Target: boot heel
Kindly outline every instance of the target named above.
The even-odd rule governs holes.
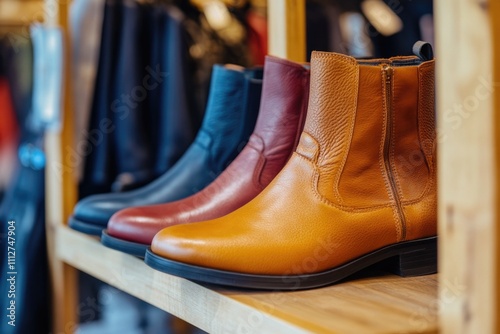
[[[412,245],[406,248],[402,249],[400,254],[390,260],[388,269],[392,272],[403,277],[414,276],[418,276],[432,274],[437,272],[437,237],[433,238],[430,238],[423,241],[417,241],[415,245]]]

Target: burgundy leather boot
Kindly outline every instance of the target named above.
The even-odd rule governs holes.
[[[157,205],[134,207],[122,210],[113,215],[108,224],[107,230],[103,232],[101,241],[106,246],[138,256],[143,257],[155,234],[163,228],[175,225],[212,219],[224,216],[249,202],[269,184],[286,163],[297,145],[306,115],[309,91],[309,68],[300,64],[269,56],[265,60],[263,89],[259,114],[256,127],[248,143],[238,156],[216,180],[203,190],[191,196],[178,201]]]

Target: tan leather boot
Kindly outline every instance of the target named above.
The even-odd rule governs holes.
[[[222,218],[164,229],[156,235],[145,262],[158,270],[194,280],[226,285],[265,289],[296,289],[316,287],[332,283],[370,265],[388,260],[402,276],[428,274],[436,271],[436,176],[434,92],[434,61],[413,56],[371,60],[361,60],[335,53],[313,52],[311,64],[311,89],[307,119],[298,148],[284,168],[267,188],[250,203]]]

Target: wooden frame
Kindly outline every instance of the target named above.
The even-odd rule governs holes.
[[[304,62],[306,58],[306,40],[305,36],[306,32],[305,21],[305,0],[270,0],[268,3],[269,41],[269,54],[299,62]]]
[[[437,312],[440,311],[440,328],[443,333],[492,333],[500,330],[498,301],[500,297],[498,274],[500,266],[498,217],[500,180],[498,176],[498,158],[500,154],[500,116],[495,111],[500,109],[500,98],[490,83],[500,82],[499,44],[495,37],[500,36],[500,3],[491,0],[488,12],[484,1],[450,0],[436,0],[437,61],[437,102],[440,132],[438,137],[439,171],[440,298],[435,298],[436,276],[412,280],[409,287],[395,277],[385,277],[352,285],[338,286],[317,290],[317,294],[332,296],[332,304],[316,305],[311,293],[274,294],[248,293],[210,289],[188,281],[151,271],[136,259],[102,247],[96,240],[70,230],[63,226],[76,200],[75,182],[70,173],[56,174],[53,166],[64,163],[64,145],[71,145],[72,116],[71,111],[70,80],[66,79],[64,125],[61,131],[47,134],[47,226],[54,297],[54,333],[71,333],[76,320],[76,279],[74,266],[210,331],[217,332],[229,330],[221,324],[227,318],[232,325],[238,317],[248,320],[259,314],[265,327],[259,327],[259,332],[286,332],[325,331],[324,322],[310,314],[312,307],[319,307],[321,316],[330,309],[333,322],[328,322],[329,329],[342,332],[350,330],[388,332],[390,324],[399,324],[390,328],[393,332],[438,332]],[[270,53],[297,61],[305,61],[305,0],[269,0]],[[45,0],[47,5],[57,10],[46,22],[67,28],[67,1]],[[128,276],[147,285],[141,289],[137,283],[125,284],[119,280],[107,279],[105,273],[119,277],[131,265],[140,266],[142,274],[133,273]],[[364,313],[365,327],[355,327],[357,320],[333,308],[339,303],[347,310]],[[185,297],[192,302],[193,293],[198,293],[205,308],[216,308],[216,313],[197,311],[196,305],[182,302]],[[368,306],[360,301],[370,295],[375,303]],[[400,318],[390,311],[393,304],[398,305]],[[75,243],[88,251],[78,253],[74,247]],[[273,300],[277,295],[285,303],[276,304]],[[456,104],[464,105],[464,109],[454,111]],[[414,303],[404,303],[410,294]],[[106,260],[118,265],[123,267],[106,265]],[[164,291],[168,289],[178,289],[169,294]],[[357,290],[358,300],[350,292]],[[99,260],[92,263],[92,255]],[[386,304],[386,309],[376,310]]]
[[[62,27],[64,33],[65,52],[63,101],[62,118],[62,129],[52,129],[47,132],[45,142],[47,159],[46,170],[46,221],[47,243],[51,280],[52,300],[53,304],[52,313],[53,332],[58,333],[73,333],[78,323],[77,300],[77,271],[59,259],[56,249],[56,241],[59,228],[66,222],[76,202],[76,181],[70,169],[64,168],[67,158],[64,148],[72,145],[73,121],[72,106],[70,56],[71,51],[69,33],[69,8],[72,0],[45,0],[46,25]]]
[[[499,293],[498,215],[499,205],[498,192],[500,188],[498,159],[500,146],[499,134],[498,93],[493,85],[499,78],[498,67],[492,78],[494,60],[498,66],[498,19],[500,13],[497,1],[490,1],[491,9],[487,9],[488,1],[442,0],[436,2],[437,60],[437,102],[439,121],[438,149],[439,211],[439,250],[440,296],[438,303],[441,318],[440,322],[443,333],[494,333],[499,331],[497,302]]]

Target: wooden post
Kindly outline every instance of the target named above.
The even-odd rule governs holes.
[[[64,62],[64,74],[62,119],[61,130],[52,130],[47,132],[45,144],[47,157],[46,174],[46,219],[47,243],[51,278],[52,298],[52,318],[54,334],[68,334],[74,332],[78,323],[76,306],[77,302],[77,271],[60,260],[57,256],[56,234],[58,230],[58,226],[65,223],[76,201],[76,183],[71,169],[68,164],[66,147],[71,147],[73,139],[73,123],[71,87],[70,73],[70,58],[69,15],[70,0],[45,0],[45,21],[48,26],[60,26],[64,31],[64,47],[65,51]]]
[[[496,170],[498,174],[500,163],[500,104],[500,91],[498,83],[500,83],[500,19],[500,2],[492,0],[489,4],[489,9],[492,32],[490,39],[493,49],[493,87],[495,88],[494,95],[494,110],[495,142],[495,148]],[[495,332],[500,332],[500,308],[498,302],[500,299],[500,244],[500,234],[499,219],[497,214],[497,221],[495,238],[494,261],[494,282],[495,286],[490,296],[494,302],[493,308],[494,328]],[[495,185],[497,193],[495,206],[499,211],[500,205],[500,177],[497,176]]]
[[[302,62],[306,60],[306,40],[305,11],[305,0],[270,0],[268,3],[269,41],[269,53],[273,55],[295,61]]]
[[[500,17],[500,1],[490,1],[490,13],[492,34],[491,38],[491,42],[493,46],[493,80],[495,89],[494,100],[494,112],[495,117],[494,121],[495,127],[495,149],[496,167],[500,166],[500,112],[500,86],[497,84],[500,83],[500,20],[497,19]],[[500,318],[498,315],[500,308],[500,284],[499,280],[500,276],[500,247],[499,243],[500,239],[500,229],[497,218],[496,230],[495,237],[496,235],[495,245],[496,243],[495,254],[494,271],[496,287],[495,286],[494,297],[496,300],[494,306],[494,316],[496,320],[495,325],[495,330],[500,333]],[[500,177],[496,177],[496,190],[497,188],[496,205],[497,211],[500,210],[500,194],[498,193],[500,188]]]
[[[498,112],[498,90],[494,91],[493,82],[499,82],[498,69],[492,77],[494,59],[498,67],[498,34],[492,34],[490,18],[498,33],[499,12],[497,1],[491,1],[492,7],[488,11],[486,1],[474,0],[441,0],[435,2],[436,10],[437,100],[439,131],[438,135],[439,223],[439,272],[440,293],[437,307],[440,312],[440,324],[443,333],[494,333],[500,330],[496,320],[498,316],[498,300],[500,284],[497,271],[500,255],[497,246],[500,178],[499,173],[500,125]],[[495,44],[496,58],[492,57]]]

